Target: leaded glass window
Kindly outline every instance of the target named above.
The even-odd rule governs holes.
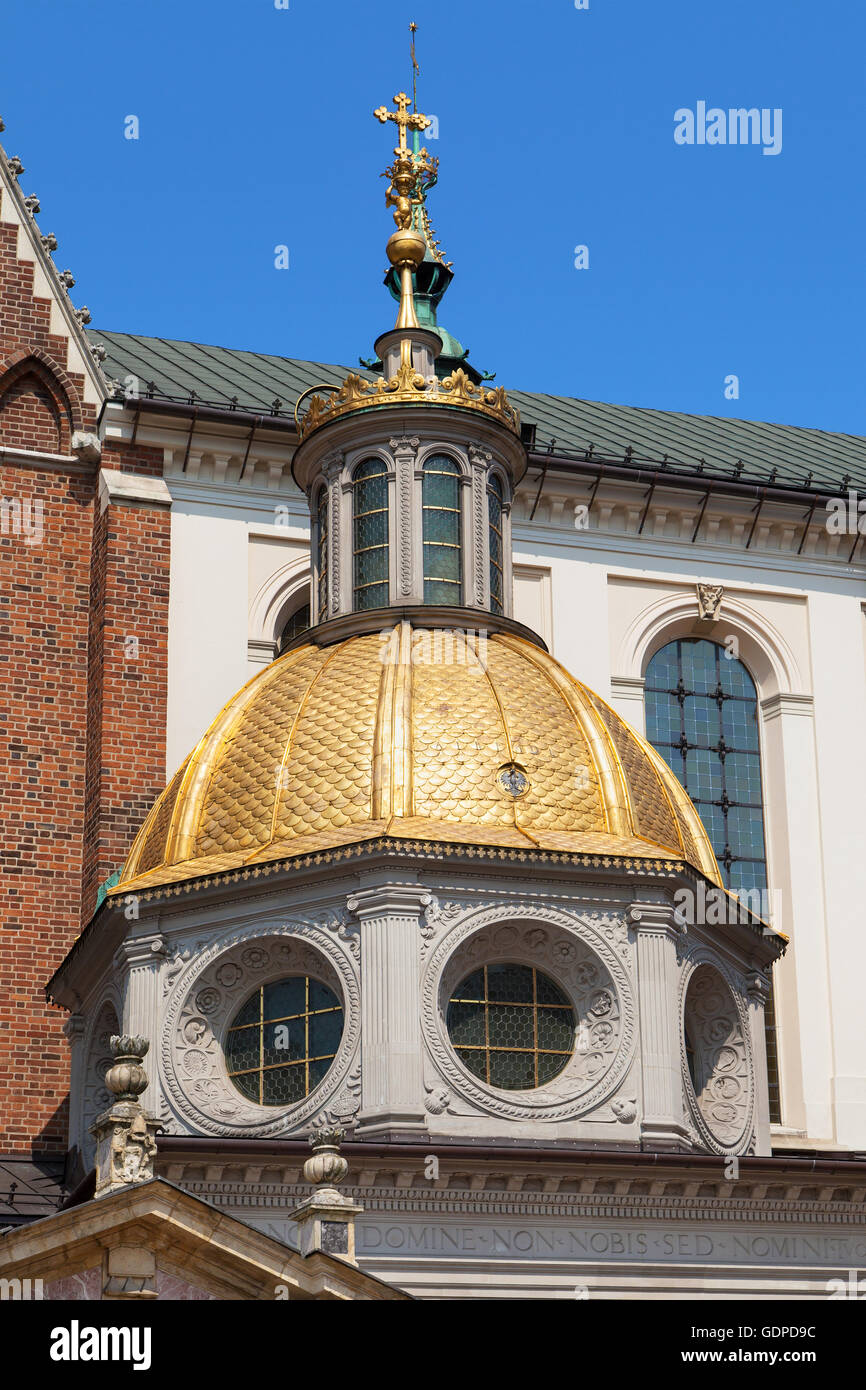
[[[389,599],[389,548],[388,481],[385,463],[380,458],[370,458],[361,463],[355,470],[353,477],[354,515],[353,525],[354,539],[354,605],[356,610],[366,610],[387,606]]]
[[[653,656],[646,672],[645,695],[647,738],[667,762],[694,802],[711,842],[726,886],[737,895],[767,888],[757,690],[747,668],[724,647],[710,640],[687,638],[668,643]],[[771,1121],[780,1122],[779,1083],[772,993],[766,1011]]]
[[[316,524],[317,546],[316,553],[318,585],[317,597],[318,601],[318,617],[320,622],[327,618],[328,606],[328,538],[329,530],[328,523],[329,511],[327,486],[319,489],[316,512]]]
[[[491,474],[488,485],[488,511],[490,604],[492,612],[499,614],[503,613],[503,530],[502,526],[503,506],[503,493],[501,481],[496,474]]]
[[[469,1071],[492,1086],[512,1090],[537,1088],[561,1073],[574,1051],[576,1019],[571,1002],[558,986],[535,968],[512,964],[496,964],[480,967],[462,981],[448,1004],[447,1027],[452,1046]]]
[[[343,1028],[343,1009],[335,993],[320,981],[308,976],[293,976],[260,987],[241,1008],[227,1034],[225,1056],[228,1073],[234,1084],[248,1099],[263,1105],[287,1105],[302,1100],[318,1085],[330,1068],[340,1044]]]
[[[288,619],[281,634],[280,647],[281,652],[297,637],[309,630],[311,623],[311,605],[307,603],[297,609]]]
[[[423,466],[422,499],[424,597],[425,603],[460,604],[462,596],[460,474],[459,465],[445,454],[428,457]]]

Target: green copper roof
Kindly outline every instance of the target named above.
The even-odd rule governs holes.
[[[509,397],[520,411],[523,422],[537,426],[536,449],[543,452],[554,439],[553,454],[601,459],[662,466],[666,457],[673,472],[699,472],[791,487],[809,487],[841,492],[849,486],[866,490],[866,438],[811,429],[592,402],[570,397],[524,392],[507,387]],[[104,344],[108,356],[102,367],[110,378],[136,377],[142,395],[152,383],[155,397],[188,401],[193,391],[199,403],[228,407],[234,397],[238,409],[269,414],[279,399],[279,414],[291,417],[296,399],[310,385],[342,382],[349,367],[192,343],[88,329],[91,342]]]

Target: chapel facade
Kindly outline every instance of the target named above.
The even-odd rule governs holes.
[[[834,736],[828,722],[853,694],[836,691],[828,711],[814,654],[829,607],[856,635],[854,695],[866,692],[862,567],[811,524],[828,490],[776,475],[756,485],[725,465],[722,422],[701,422],[720,459],[648,469],[635,448],[539,446],[546,404],[490,384],[438,318],[451,273],[432,231],[426,200],[439,172],[423,140],[427,120],[402,93],[375,115],[397,133],[388,196],[396,227],[386,246],[397,317],[361,368],[310,383],[288,362],[282,387],[297,403],[217,400],[228,359],[112,334],[89,340],[11,160],[2,159],[7,320],[0,402],[5,487],[18,504],[3,543],[22,575],[13,633],[23,722],[6,746],[13,856],[5,966],[21,973],[25,1008],[12,1011],[8,1050],[7,1171],[21,1176],[37,1217],[40,1181],[88,1201],[113,1036],[150,1040],[145,1106],[162,1179],[292,1248],[308,1135],[340,1132],[355,1205],[353,1256],[364,1275],[422,1297],[812,1297],[864,1255],[866,1091],[853,985],[838,978],[853,924],[835,905],[834,810],[824,799]],[[681,443],[692,427],[656,414],[639,428]],[[68,1056],[46,1048],[64,1009]],[[845,440],[839,458],[865,468],[862,441]],[[597,429],[638,428],[599,412]],[[788,431],[808,454],[814,431]],[[203,571],[212,615],[200,622]]]

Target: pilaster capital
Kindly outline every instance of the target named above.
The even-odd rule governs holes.
[[[475,468],[486,471],[493,461],[493,453],[486,447],[470,441],[468,447],[468,452],[470,463],[474,469]]]
[[[645,935],[667,936],[674,940],[685,934],[687,929],[685,921],[677,908],[672,903],[637,903],[630,907],[627,914],[628,925],[638,936]]]
[[[322,474],[328,483],[333,482],[341,473],[343,469],[345,461],[345,456],[342,450],[333,450],[323,458],[320,466]]]
[[[85,1030],[86,1024],[84,1015],[77,1013],[72,1013],[65,1021],[63,1025],[63,1031],[69,1043],[73,1046],[83,1038]]]
[[[387,883],[362,889],[347,898],[347,908],[362,921],[386,917],[401,917],[417,921],[421,913],[432,901],[432,893],[418,884]]]
[[[420,446],[420,437],[404,435],[389,439],[389,445],[397,460],[405,459],[413,460]]]
[[[762,972],[756,970],[749,974],[746,980],[746,990],[748,999],[751,1003],[761,1007],[766,1007],[770,994],[770,982]]]
[[[167,952],[166,941],[157,931],[129,937],[121,943],[115,954],[115,961],[120,968],[124,967],[128,970],[135,968],[157,966]]]

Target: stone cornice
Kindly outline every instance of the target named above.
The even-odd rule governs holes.
[[[510,1186],[499,1189],[438,1187],[433,1183],[415,1186],[344,1183],[344,1192],[367,1212],[445,1214],[476,1218],[485,1215],[528,1218],[534,1221],[557,1219],[596,1219],[653,1221],[718,1222],[813,1225],[861,1225],[866,1219],[866,1204],[842,1201],[799,1199],[797,1184],[788,1185],[791,1195],[775,1198],[670,1193],[670,1182],[654,1184],[663,1191],[646,1194],[644,1178],[617,1178],[617,1193],[591,1192],[557,1193],[555,1183],[545,1192],[522,1192],[519,1172],[508,1176]],[[275,1182],[237,1182],[181,1176],[174,1169],[174,1181],[219,1209],[259,1208],[284,1214],[294,1202],[310,1191],[301,1181]],[[393,1163],[385,1171],[393,1173]]]
[[[172,495],[164,479],[148,475],[127,473],[116,469],[102,468],[99,473],[99,495],[101,511],[104,511],[109,504],[115,504],[170,508],[172,504]]]
[[[763,715],[766,721],[784,715],[794,715],[812,717],[814,713],[814,700],[811,695],[805,694],[780,692],[769,696],[760,702]]]

